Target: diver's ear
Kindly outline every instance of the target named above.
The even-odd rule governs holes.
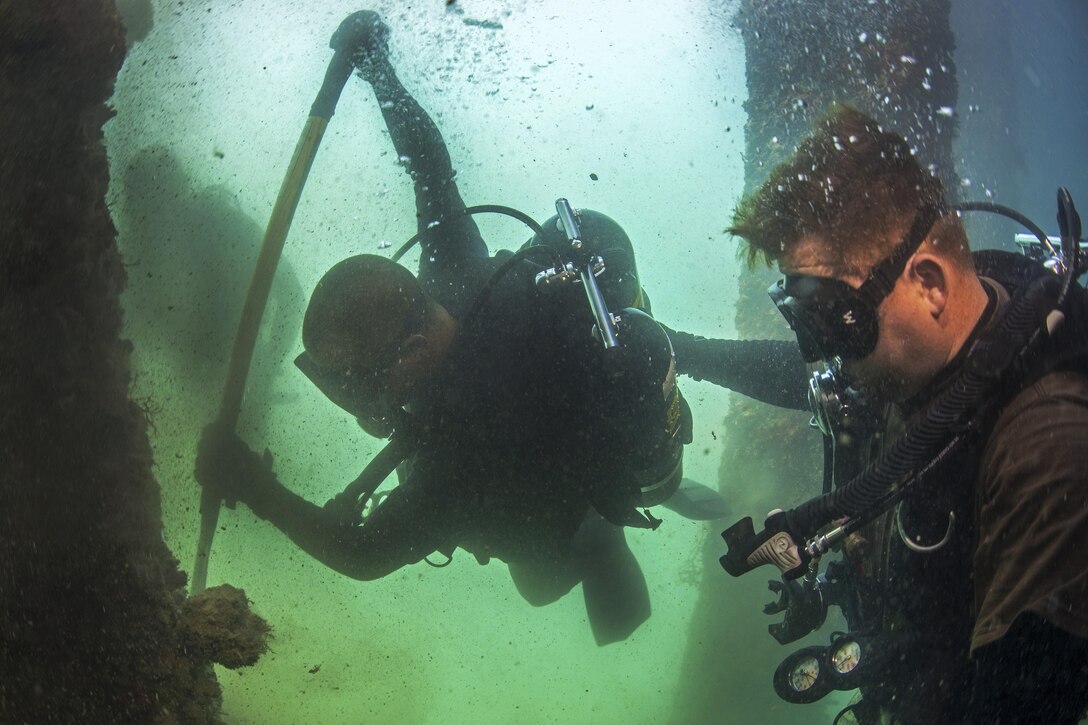
[[[917,284],[924,303],[934,319],[939,318],[947,306],[948,302],[948,287],[949,281],[944,261],[930,254],[916,254],[912,259],[909,266],[910,279]]]

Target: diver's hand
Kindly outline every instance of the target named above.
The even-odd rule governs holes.
[[[369,82],[373,82],[376,72],[385,65],[388,54],[389,29],[378,14],[373,11],[365,10],[354,13],[344,20],[334,35],[330,45],[335,48],[350,48],[352,53],[352,63],[363,78]]]
[[[658,320],[659,324],[668,336],[674,352],[678,374],[688,374],[691,368],[691,361],[696,355],[693,347],[700,341],[706,339],[690,333],[673,329]]]
[[[217,421],[205,427],[199,443],[194,474],[198,483],[206,489],[214,492],[228,503],[240,500],[252,508],[265,498],[264,494],[279,483],[271,469],[272,461],[270,452],[266,449],[263,457],[254,452],[233,430]]]

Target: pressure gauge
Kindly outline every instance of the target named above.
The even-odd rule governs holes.
[[[842,639],[833,645],[831,652],[831,663],[836,672],[842,675],[852,672],[858,665],[860,661],[862,652],[859,642],[853,639]]]
[[[826,647],[808,647],[792,654],[780,664],[775,674],[773,682],[776,693],[786,701],[794,703],[809,703],[818,700],[827,694],[831,688],[831,678],[825,670],[826,656]]]
[[[816,646],[804,648],[787,657],[778,667],[773,682],[776,693],[788,702],[801,704],[815,702],[833,690],[845,691],[885,681],[896,676],[895,665],[904,661],[903,652],[917,644],[913,638],[899,634],[884,634],[874,635],[837,632],[832,635],[831,644],[825,647]]]
[[[789,674],[789,684],[796,692],[803,692],[809,690],[816,684],[820,671],[820,664],[817,658],[812,656],[807,656],[795,663]]]

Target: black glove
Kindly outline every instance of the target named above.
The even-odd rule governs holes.
[[[704,338],[685,332],[673,329],[658,320],[658,323],[666,333],[673,348],[678,374],[689,374],[691,360],[696,354],[692,346]]]
[[[387,65],[389,28],[375,11],[364,10],[354,13],[342,23],[337,33],[344,31],[344,41],[354,44],[356,49],[352,56],[352,63],[366,81],[372,82],[377,71]],[[339,38],[335,35],[330,45],[336,48]]]
[[[263,457],[254,452],[232,429],[216,421],[204,428],[198,447],[194,476],[200,485],[215,492],[232,507],[234,501],[240,500],[253,509],[265,498],[265,494],[274,486],[279,485],[271,468],[272,460],[271,453],[266,449]]]
[[[793,580],[772,580],[768,582],[768,588],[779,596],[778,601],[765,604],[764,613],[770,615],[785,612],[783,622],[768,625],[768,631],[781,645],[793,642],[818,628],[823,624],[827,611],[827,603],[824,598],[819,583],[810,583],[806,580],[791,579]]]

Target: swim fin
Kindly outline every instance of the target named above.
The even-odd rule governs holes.
[[[660,505],[691,520],[706,521],[727,518],[731,514],[724,498],[714,490],[685,477],[676,492],[668,499]]]

